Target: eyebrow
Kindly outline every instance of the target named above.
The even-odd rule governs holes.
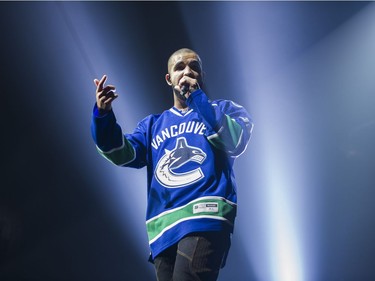
[[[201,67],[201,63],[198,61],[200,60],[194,59],[190,61],[189,60],[188,65],[199,65],[199,67]],[[181,60],[177,62],[176,63],[173,67],[173,69],[175,69],[182,64],[185,64],[183,60]]]
[[[189,62],[189,65],[199,65],[197,66],[201,67],[201,63],[197,60],[193,60]]]
[[[176,63],[173,67],[173,69],[175,69],[179,66],[185,63],[181,60],[177,62]]]

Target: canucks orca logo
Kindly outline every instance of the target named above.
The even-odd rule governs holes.
[[[177,188],[185,186],[195,182],[205,177],[200,167],[189,171],[181,173],[173,172],[177,169],[191,161],[202,164],[206,158],[206,155],[200,148],[189,146],[186,140],[183,136],[177,139],[175,148],[170,151],[165,148],[165,154],[159,161],[156,167],[155,172],[155,177],[160,183],[166,187],[171,188]]]

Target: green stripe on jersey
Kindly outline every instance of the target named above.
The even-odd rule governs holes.
[[[135,158],[135,151],[133,147],[129,141],[124,137],[123,138],[123,142],[122,146],[113,149],[107,152],[105,152],[101,150],[97,147],[98,153],[114,164],[117,165],[121,166],[126,164],[134,160]]]
[[[195,219],[205,218],[221,220],[233,225],[236,214],[236,204],[233,203],[223,198],[214,196],[204,197],[193,201],[184,206],[164,212],[146,222],[147,231],[150,244],[159,238],[165,231],[184,221]]]
[[[233,119],[232,119],[227,115],[226,114],[228,125],[228,129],[229,127],[230,135],[232,136],[232,140],[235,148],[238,144],[239,140],[242,133],[242,127]]]
[[[227,121],[223,124],[224,128],[223,128],[226,133],[218,133],[209,137],[208,140],[217,148],[221,149],[225,149],[225,148],[230,151],[235,149],[239,143],[240,137],[242,133],[242,127],[234,120],[229,117],[231,116],[225,115]]]

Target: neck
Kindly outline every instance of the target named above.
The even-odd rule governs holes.
[[[175,104],[174,103],[174,107],[179,110],[184,111],[186,111],[190,108],[186,105],[182,106],[183,105]]]
[[[179,110],[185,111],[185,110],[187,111],[189,109],[187,105],[185,100],[183,100],[178,96],[175,93],[174,98],[174,107],[178,109]]]

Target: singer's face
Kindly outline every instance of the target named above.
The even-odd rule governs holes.
[[[174,91],[180,91],[182,84],[195,85],[197,82],[201,87],[202,83],[202,66],[201,61],[199,57],[196,53],[190,52],[184,52],[176,55],[172,57],[169,66],[169,79],[167,79],[167,83],[173,87]]]

